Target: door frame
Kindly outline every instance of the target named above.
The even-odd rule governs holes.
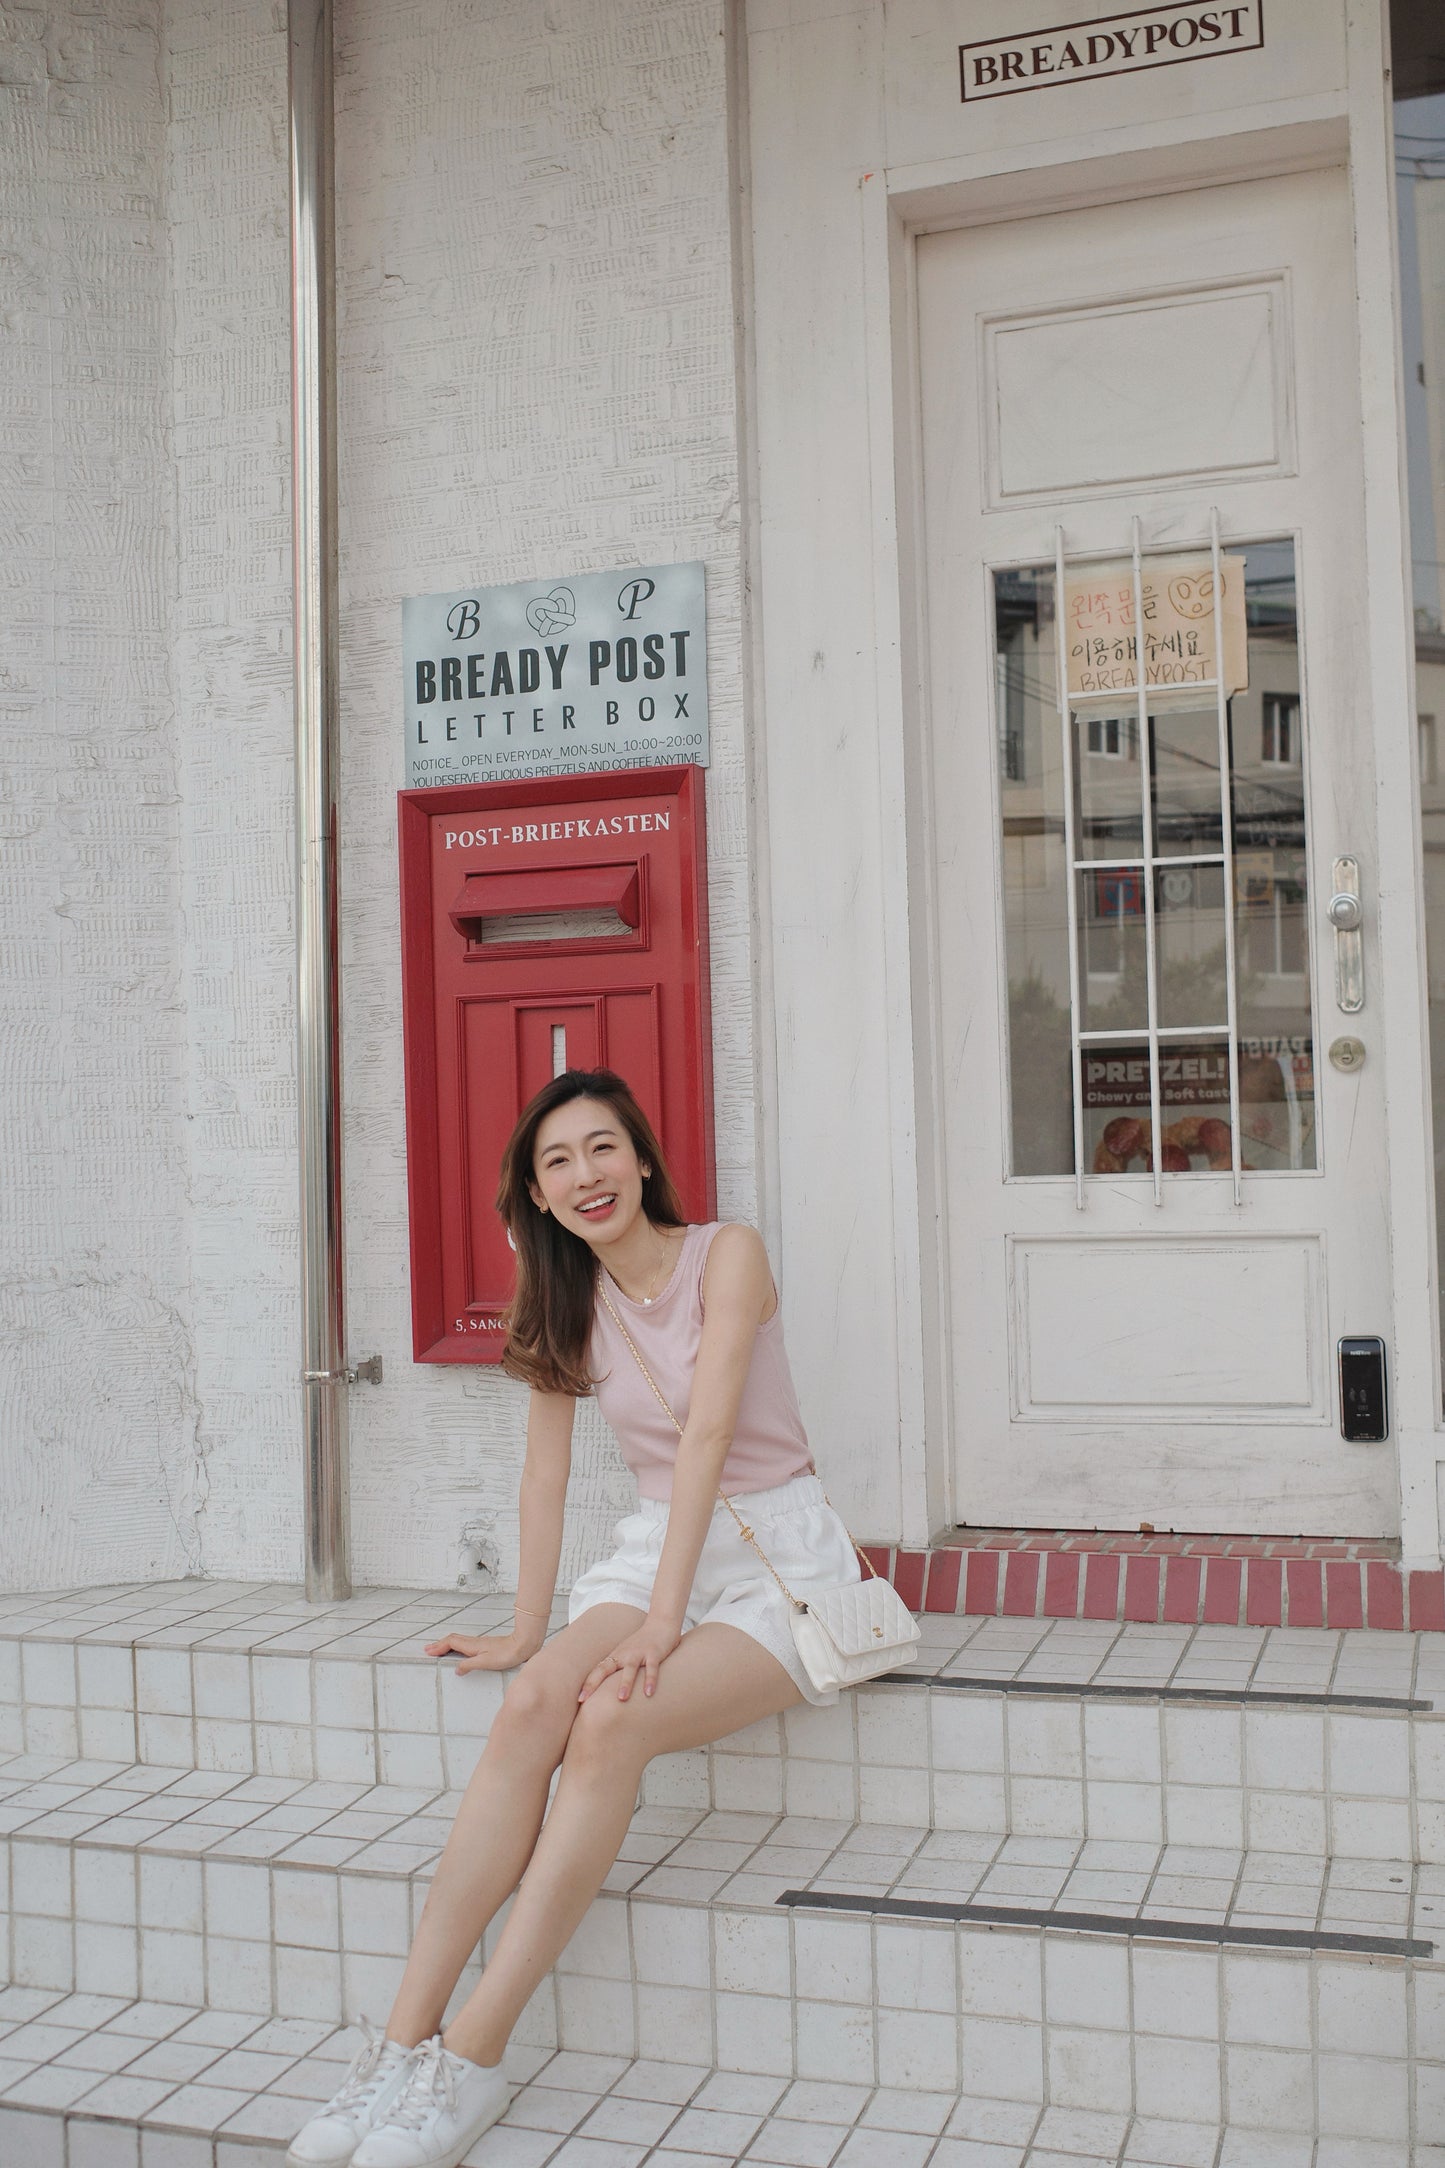
[[[1341,1442],[1330,1348],[1343,1330],[1389,1332],[1383,1063],[1354,1080],[1320,1062],[1315,1101],[1322,1149],[1295,1172],[1250,1181],[1243,1214],[1228,1182],[1073,1181],[1073,1150],[1039,1182],[1010,1168],[1001,885],[1012,893],[1009,850],[997,840],[1003,764],[999,725],[979,736],[999,676],[985,658],[992,617],[989,568],[1052,559],[1056,516],[1081,569],[1098,557],[1128,565],[1127,528],[1140,515],[1149,563],[1204,547],[1215,505],[1231,552],[1252,550],[1251,537],[1289,537],[1297,564],[1300,681],[1310,716],[1308,757],[1293,779],[1310,808],[1310,977],[1318,1029],[1331,1036],[1330,941],[1315,934],[1335,852],[1358,848],[1372,896],[1376,864],[1371,743],[1362,729],[1365,569],[1358,531],[1358,379],[1348,363],[1353,283],[1347,170],[1337,161],[1319,169],[930,234],[916,244],[925,346],[926,502],[931,590],[942,597],[932,631],[935,698],[946,704],[928,738],[935,762],[941,924],[965,935],[932,993],[946,1036],[948,1203],[955,1291],[952,1356],[959,1400],[955,1513],[970,1524],[1130,1528],[1168,1502],[1170,1525],[1202,1532],[1393,1537],[1400,1513],[1394,1444],[1366,1454]],[[1078,485],[1053,500],[1001,498],[993,472],[971,453],[975,407],[986,459],[996,432],[986,327],[1152,304],[1157,293],[1230,291],[1267,284],[1278,316],[1302,309],[1315,328],[1290,365],[1285,332],[1277,344],[1273,405],[1279,437],[1262,471],[1218,457],[1219,473],[1183,474],[1158,438],[1135,487]],[[1248,1389],[1226,1382],[1224,1351],[1249,1341],[1246,1319],[1231,1324],[1233,1266],[1215,1288],[1218,1373],[1175,1406],[1162,1380],[1155,1408],[1136,1403],[1147,1347],[1090,1389],[1077,1333],[1080,1308],[1109,1340],[1084,1284],[1064,1297],[1069,1257],[1131,1285],[1134,1327],[1161,1322],[1141,1283],[1191,1257],[1215,1281],[1221,1254],[1270,1281],[1266,1257],[1291,1287],[1278,1345],[1259,1344]],[[1046,1341],[1082,1364],[1056,1406],[1028,1404],[1027,1286],[1052,1288]],[[1271,666],[1252,640],[1251,694],[1235,705],[1234,758],[1253,775],[1243,724],[1258,730],[1258,674]],[[1299,1331],[1309,1351],[1307,1391],[1276,1395]],[[1050,695],[1037,716],[1055,794],[1058,718]],[[1284,369],[1299,400],[1293,433],[1280,395]],[[1061,1000],[1061,965],[1052,950],[1041,967]],[[999,1243],[1013,1266],[1005,1325]],[[1247,1023],[1240,1030],[1305,1028],[1304,1019]],[[1155,275],[1188,261],[1188,287]],[[1322,1257],[1333,1250],[1327,1324]],[[1200,700],[1214,744],[1214,690]],[[1077,837],[1075,854],[1114,855]],[[1379,986],[1372,910],[1369,970]],[[984,921],[994,913],[993,972]],[[1063,909],[1050,885],[1046,921]],[[1189,847],[1224,851],[1223,836]],[[1374,1012],[1360,1022],[1378,1045]],[[1356,1149],[1337,1149],[1342,1124]]]
[[[1196,146],[1187,155],[1091,161],[1082,189],[1067,185],[1071,168],[1021,175],[1011,200],[1001,200],[997,176],[890,196],[888,241],[897,309],[893,345],[898,429],[899,580],[912,637],[902,657],[903,756],[910,776],[911,864],[916,899],[912,956],[921,1194],[936,1197],[925,1271],[937,1293],[925,1316],[924,1353],[930,1441],[929,1496],[940,1500],[944,1528],[957,1520],[954,1372],[946,1337],[950,1310],[944,1191],[938,1165],[924,1158],[924,1140],[943,1135],[938,921],[933,876],[936,812],[926,659],[926,567],[922,530],[921,362],[918,334],[916,242],[926,234],[1033,218],[1064,210],[1340,166],[1353,179],[1346,132],[1305,126],[1212,143],[1208,170],[1201,173]],[[1410,1358],[1422,1343],[1401,1314],[1393,1316],[1391,1374],[1396,1391],[1394,1428],[1400,1468],[1402,1549],[1408,1562],[1435,1564],[1440,1550],[1440,1425],[1436,1404],[1429,1405],[1428,1463],[1422,1466],[1419,1431],[1407,1426],[1406,1406],[1438,1372],[1433,1303],[1428,1304],[1428,1364]],[[1410,965],[1424,960],[1419,881],[1411,899],[1416,955],[1399,953],[1404,926],[1391,915],[1391,952],[1381,943],[1380,990],[1372,1025],[1388,1065],[1403,1039],[1406,1073],[1425,1071],[1427,1087],[1421,1112],[1428,1111],[1428,1047],[1424,1045],[1424,984],[1411,1000]],[[1393,1066],[1387,1066],[1387,1154],[1392,1208],[1400,1196],[1410,1143],[1401,1135]],[[1389,830],[1398,831],[1398,807],[1388,804],[1383,747],[1375,746],[1382,903],[1386,895]],[[1317,1006],[1325,1000],[1321,936],[1312,928],[1311,969]],[[1392,1307],[1402,1292],[1403,1247],[1398,1219],[1392,1254]],[[1389,638],[1376,613],[1370,628],[1372,652]],[[1416,1211],[1416,1242],[1423,1231],[1433,1279],[1433,1224],[1421,1229]],[[1376,568],[1367,531],[1362,550],[1373,590]],[[988,955],[1002,947],[1002,925],[997,913]],[[1404,547],[1386,566],[1403,582]],[[1413,864],[1420,832],[1412,808],[1409,821]],[[1409,1009],[1409,1030],[1395,1028],[1394,1011]],[[1414,731],[1410,732],[1408,775],[1414,773]],[[1404,1119],[1408,1128],[1413,1095],[1406,1090]]]

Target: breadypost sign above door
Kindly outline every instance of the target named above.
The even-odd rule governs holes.
[[[704,565],[692,562],[531,580],[405,599],[402,607],[406,788],[709,761]]]
[[[960,45],[961,98],[968,102],[1258,49],[1265,44],[1261,0],[1244,0],[1238,5],[1201,5],[1192,0],[1164,0],[1158,5]]]

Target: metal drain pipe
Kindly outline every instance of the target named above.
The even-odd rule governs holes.
[[[297,1061],[306,1580],[308,1601],[336,1600],[349,1595],[347,1409],[342,1208],[337,822],[338,654],[334,293],[332,0],[288,0],[290,185],[297,994]]]

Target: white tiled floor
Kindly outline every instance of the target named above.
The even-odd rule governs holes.
[[[468,2155],[466,2168],[731,2168],[741,2162],[800,2168],[1196,2168],[1445,2168],[1445,2150],[1360,2141],[1307,2141],[1269,2132],[928,2091],[762,2077],[682,2064],[520,2048],[508,2060],[518,2090],[506,2117]],[[311,2109],[334,2089],[357,2035],[303,2020],[245,2020],[161,2004],[123,2004],[100,1997],[53,1998],[14,1988],[0,1993],[1,2158],[7,2168],[53,2168],[62,2161],[61,2118],[66,2118],[72,2168],[209,2168],[210,2162],[274,2163]]]
[[[299,1586],[275,1583],[232,1583],[199,1579],[111,1586],[64,1592],[0,1595],[0,1637],[26,1641],[27,1689],[39,1684],[48,1660],[31,1652],[47,1643],[101,1644],[179,1650],[203,1647],[219,1653],[265,1649],[273,1653],[336,1653],[353,1657],[416,1651],[419,1639],[449,1628],[476,1630],[512,1615],[505,1594],[460,1596],[458,1591],[366,1589],[339,1603],[308,1603]]]

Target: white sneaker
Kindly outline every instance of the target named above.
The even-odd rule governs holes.
[[[377,2118],[352,2157],[352,2168],[458,2168],[467,2152],[508,2107],[512,2092],[500,2066],[482,2067],[447,2050],[439,2034],[418,2048],[403,2090],[392,2098],[385,2114]]]
[[[287,2168],[348,2168],[358,2145],[406,2083],[416,2052],[384,2038],[362,2019],[365,2042],[357,2052],[338,2091],[300,2129],[285,2157]]]

